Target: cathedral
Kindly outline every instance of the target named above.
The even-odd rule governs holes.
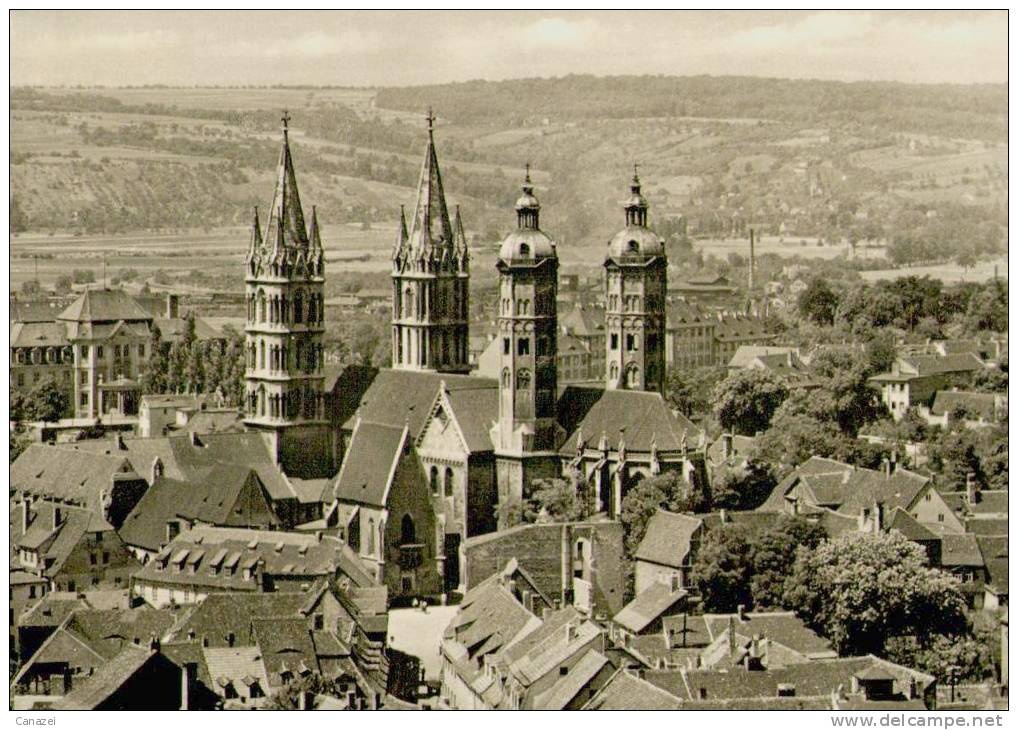
[[[392,255],[392,368],[377,371],[353,368],[327,379],[323,359],[325,270],[319,223],[314,209],[306,227],[288,137],[286,113],[274,197],[263,227],[256,210],[246,265],[247,428],[264,434],[286,478],[325,483],[321,522],[346,540],[396,599],[444,594],[460,587],[460,543],[466,538],[512,527],[537,480],[580,473],[593,519],[618,519],[625,494],[640,478],[672,470],[691,482],[704,478],[704,435],[695,425],[670,409],[663,398],[667,262],[664,242],[649,225],[648,207],[636,169],[623,207],[624,227],[607,244],[605,258],[605,387],[559,387],[557,364],[559,262],[555,238],[540,227],[540,204],[528,170],[515,206],[516,226],[501,243],[498,254],[497,371],[472,373],[468,357],[470,253],[459,209],[451,215],[445,197],[435,139],[435,117],[429,110],[427,142],[412,215],[408,222],[402,208]]]

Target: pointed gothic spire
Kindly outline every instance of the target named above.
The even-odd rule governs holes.
[[[393,248],[392,257],[393,260],[399,259],[406,251],[408,239],[405,210],[404,206],[400,204],[400,209],[399,222],[397,232],[397,237]]]
[[[277,177],[275,190],[266,226],[265,247],[275,250],[291,247],[306,247],[309,242],[298,191],[288,137],[289,113],[284,110],[282,118],[283,143],[277,167]]]
[[[429,107],[427,118],[428,124],[428,142],[419,181],[416,207],[409,236],[409,245],[417,251],[430,253],[437,245],[453,246],[453,231],[446,203],[433,137],[435,116]]]
[[[467,241],[461,217],[459,205],[455,205],[455,215],[453,224],[456,253],[465,253],[467,249]]]
[[[254,251],[262,245],[262,235],[260,223],[258,206],[255,205],[252,228],[252,237],[250,247],[250,251]]]
[[[319,251],[322,249],[322,245],[320,235],[320,229],[317,219],[316,206],[312,206],[312,214],[311,221],[308,233],[309,244],[311,249]]]

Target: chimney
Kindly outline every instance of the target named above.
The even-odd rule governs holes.
[[[63,522],[63,515],[61,507],[57,506],[54,506],[53,511],[53,531],[60,527]]]
[[[150,636],[149,644],[148,644],[150,651],[156,652],[160,651],[161,646],[159,638],[154,634]]]
[[[879,533],[883,526],[884,522],[884,502],[880,501],[876,501],[874,504],[873,513],[873,522],[872,531],[874,534]]]
[[[126,450],[126,446],[121,432],[116,431],[112,433],[113,449],[115,451],[122,451]]]
[[[883,471],[884,471],[885,478],[890,478],[891,474],[891,464],[888,459],[884,458],[881,462]]]
[[[175,319],[179,318],[179,295],[171,293],[166,295],[165,306],[165,317],[168,319]]]
[[[737,607],[737,613],[739,621],[741,622],[745,620],[745,608],[746,608],[744,604],[739,604]]]
[[[32,517],[32,498],[26,495],[23,499],[22,531],[22,534],[26,533],[31,525]]]
[[[676,573],[672,573],[670,577],[670,589],[672,593],[679,591],[681,588],[681,575]]]
[[[723,525],[727,523],[727,512],[725,508],[721,508],[719,512],[720,521]]]
[[[980,502],[980,493],[976,484],[974,471],[966,474],[966,499],[969,506],[973,506]]]
[[[578,634],[578,627],[571,621],[566,624],[565,630],[566,634],[566,641],[568,642],[572,641],[577,638]]]

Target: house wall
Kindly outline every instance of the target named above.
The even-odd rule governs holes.
[[[919,523],[935,524],[943,527],[953,533],[963,533],[965,529],[963,524],[944,501],[938,492],[931,485],[926,488],[923,494],[918,497],[911,510],[912,515]]]
[[[635,564],[635,594],[640,594],[649,587],[659,582],[670,583],[673,576],[678,576],[680,586],[686,586],[685,570],[650,562],[637,560]]]
[[[385,525],[384,580],[389,590],[390,597],[416,595],[436,595],[442,592],[444,582],[435,562],[439,555],[437,522],[423,474],[414,451],[410,449],[404,452],[398,463],[388,495],[387,506],[388,519]],[[422,545],[420,565],[413,568],[401,567],[400,560],[402,537],[402,527],[405,515],[413,520],[415,536],[414,543]]]
[[[100,533],[86,533],[74,548],[58,573],[51,577],[55,590],[74,592],[96,587],[111,588],[127,587],[130,582],[130,576],[142,566],[115,531],[108,531]]]

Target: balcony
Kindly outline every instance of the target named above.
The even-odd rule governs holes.
[[[404,544],[399,547],[399,560],[398,558],[399,567],[404,570],[413,570],[421,566],[423,563],[424,544]]]

